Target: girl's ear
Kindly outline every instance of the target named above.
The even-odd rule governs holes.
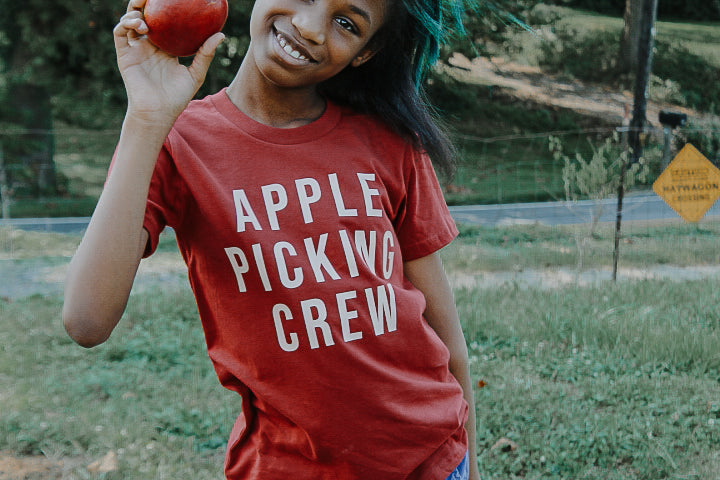
[[[365,63],[373,57],[377,52],[377,50],[369,48],[364,49],[359,55],[352,60],[351,64],[353,67],[357,67]]]

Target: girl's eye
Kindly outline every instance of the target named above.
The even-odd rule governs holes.
[[[347,19],[343,17],[337,17],[336,22],[340,27],[352,33],[357,34],[357,29],[353,23]]]

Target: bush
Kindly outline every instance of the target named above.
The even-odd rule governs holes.
[[[714,114],[720,113],[718,101],[720,97],[720,69],[698,55],[691,53],[686,46],[672,44],[657,40],[654,52],[650,93],[655,100],[666,101]],[[597,30],[585,34],[574,28],[557,26],[554,39],[550,39],[542,43],[539,64],[550,72],[565,74],[580,80],[613,84],[624,83],[627,89],[632,83],[632,79],[618,74],[618,37],[616,32],[602,31]]]
[[[720,113],[720,106],[717,101],[720,97],[720,68],[710,64],[703,58],[690,52],[687,48],[681,45],[674,45],[660,41],[656,45],[655,54],[653,62],[653,73],[661,78],[671,80],[679,85],[687,106],[710,113]]]
[[[675,138],[679,147],[687,143],[691,143],[716,166],[720,168],[720,121],[716,121],[709,125],[701,126],[689,121],[687,126],[679,130]]]
[[[612,81],[617,77],[618,45],[618,37],[615,33],[606,31],[594,31],[589,34],[584,34],[575,28],[556,28],[555,39],[544,42],[541,46],[540,66],[552,72],[568,74],[575,78],[590,81]]]
[[[720,0],[687,0],[674,2],[658,1],[658,18],[663,19],[675,19],[709,21],[716,21],[720,20]],[[623,16],[626,0],[555,0],[553,3],[566,6],[584,9],[611,15]]]

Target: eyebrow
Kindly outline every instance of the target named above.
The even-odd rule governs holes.
[[[355,5],[350,5],[349,8],[351,11],[359,15],[365,19],[368,23],[372,23],[371,20],[370,14],[365,10]]]

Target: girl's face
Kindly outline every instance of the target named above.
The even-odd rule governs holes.
[[[259,71],[270,82],[280,87],[293,88],[314,86],[332,77],[349,65],[358,66],[371,58],[374,52],[368,46],[368,42],[383,24],[388,0],[256,0],[250,22],[251,43],[248,54],[252,57]]]

